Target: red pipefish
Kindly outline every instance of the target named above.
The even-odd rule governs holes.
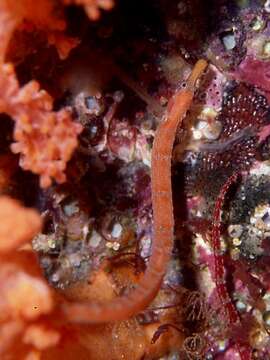
[[[159,289],[167,267],[168,262],[170,258],[173,245],[174,224],[173,211],[171,181],[171,166],[172,150],[177,129],[179,124],[183,119],[192,102],[193,97],[197,80],[206,68],[207,64],[204,60],[199,60],[196,64],[188,79],[186,87],[178,91],[171,100],[168,105],[166,118],[159,126],[156,132],[153,146],[152,155],[151,176],[154,232],[152,244],[152,253],[146,270],[135,290],[127,295],[117,298],[110,302],[105,304],[81,302],[67,302],[63,305],[63,309],[66,315],[71,321],[93,323],[101,323],[126,319],[145,309],[155,297]]]
[[[225,309],[226,314],[230,325],[241,324],[241,320],[237,311],[235,307],[230,298],[226,285],[225,277],[225,273],[224,258],[221,251],[221,214],[225,199],[225,197],[231,187],[238,179],[240,175],[239,173],[235,173],[231,176],[230,176],[221,189],[218,197],[215,203],[213,218],[212,235],[211,237],[212,241],[212,245],[214,256],[214,279],[216,286],[217,293],[221,304]],[[251,351],[249,347],[245,345],[242,349],[240,346],[240,344],[236,343],[237,348],[241,358],[241,360],[247,360],[251,359]]]

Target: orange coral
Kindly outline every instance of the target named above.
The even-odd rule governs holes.
[[[0,97],[0,112],[4,112],[13,118],[15,122],[14,138],[16,142],[12,146],[12,152],[21,154],[20,165],[26,170],[30,170],[35,173],[41,175],[40,180],[42,188],[50,185],[53,178],[60,183],[65,181],[64,171],[67,163],[77,145],[77,136],[81,130],[80,125],[72,123],[70,112],[65,109],[56,112],[52,111],[53,107],[53,100],[47,92],[40,90],[38,82],[32,81],[20,89],[15,72],[11,64],[4,64],[8,46],[15,29],[25,21],[48,33],[48,43],[56,45],[60,58],[64,59],[67,57],[71,49],[78,45],[78,40],[65,36],[63,32],[67,26],[62,14],[60,4],[52,0],[43,0],[39,1],[29,0],[18,1],[4,0],[0,2],[0,43],[1,69],[0,82],[1,86]],[[76,3],[84,6],[90,18],[98,18],[98,8],[108,9],[112,7],[112,0],[86,1],[75,1],[65,0],[64,4]]]
[[[4,360],[31,359],[46,359],[53,360],[65,355],[67,359],[92,359],[96,360],[126,358],[133,360],[140,360],[144,355],[151,356],[160,356],[167,353],[169,349],[178,347],[182,342],[183,335],[173,331],[158,340],[155,345],[151,345],[151,340],[156,330],[162,323],[171,321],[171,315],[164,314],[158,323],[147,325],[140,325],[135,318],[127,321],[105,325],[96,326],[77,324],[70,324],[61,311],[60,305],[64,300],[49,287],[42,276],[34,253],[28,250],[17,251],[14,249],[35,235],[40,228],[41,221],[37,213],[33,210],[22,207],[18,202],[7,197],[0,197],[0,228],[1,232],[0,241],[0,290],[1,294],[0,303],[0,358]],[[90,297],[99,300],[104,299],[104,294],[109,301],[116,296],[116,288],[111,274],[101,269],[97,273],[91,284],[87,281],[76,285],[64,293],[69,299],[80,300],[86,300]],[[118,282],[122,277],[127,283],[136,281],[137,277],[129,267],[118,268]]]
[[[59,16],[59,11],[56,11],[56,2],[53,0],[42,0],[38,1],[32,0],[22,0],[18,1],[8,0],[1,0],[0,5],[0,55],[3,62],[9,42],[15,29],[25,20],[29,21],[39,28],[45,29],[48,31],[64,31],[66,24],[63,18]]]
[[[0,355],[1,359],[9,358],[10,359],[24,359],[26,355],[30,355],[34,350],[37,354],[41,351],[56,344],[60,338],[60,334],[53,324],[50,324],[44,316],[49,314],[53,311],[55,304],[53,293],[42,277],[40,273],[34,253],[30,251],[19,251],[12,255],[8,254],[4,258],[0,257],[0,289],[1,293],[0,308]]]
[[[37,2],[33,0],[25,0],[17,2],[10,0],[3,0],[0,4],[0,43],[1,69],[0,82],[1,86],[0,97],[0,112],[4,112],[13,118],[15,122],[14,138],[16,143],[12,145],[12,152],[21,153],[20,165],[25,169],[41,175],[40,181],[42,187],[50,186],[52,178],[61,183],[65,180],[64,170],[77,144],[77,136],[82,129],[79,125],[72,122],[70,112],[65,109],[56,112],[52,111],[53,105],[53,100],[48,93],[40,89],[38,82],[32,81],[20,89],[16,75],[12,65],[4,63],[8,45],[14,31],[24,20],[28,20],[38,27],[52,32],[49,40],[57,45],[60,53],[64,58],[77,43],[73,41],[68,42],[66,37],[60,36],[59,31],[64,31],[66,24],[56,11],[56,2],[52,0],[44,0]]]
[[[0,198],[0,218],[1,222],[0,233],[0,290],[1,294],[0,305],[0,353],[1,359],[5,359],[5,354],[9,351],[10,347],[14,347],[18,350],[19,346],[14,346],[18,340],[18,336],[23,335],[21,346],[28,346],[30,352],[31,347],[37,349],[54,345],[58,338],[58,334],[54,330],[44,329],[44,323],[39,323],[28,325],[29,323],[37,320],[42,315],[50,313],[54,307],[53,293],[41,276],[34,254],[29,251],[24,251],[16,252],[15,249],[26,242],[41,230],[41,218],[35,210],[24,208],[16,201],[4,196]]]
[[[41,186],[46,187],[50,185],[52,178],[59,182],[65,181],[65,176],[64,172],[67,162],[70,158],[74,149],[77,145],[77,136],[81,130],[81,126],[72,122],[69,111],[65,109],[58,112],[52,111],[53,101],[49,94],[39,88],[39,84],[35,81],[30,82],[20,89],[12,64],[4,64],[1,68],[0,82],[1,86],[0,95],[0,111],[10,115],[15,121],[14,139],[17,142],[11,146],[13,152],[22,154],[20,165],[25,169],[41,175]]]
[[[0,56],[5,56],[7,48],[14,30],[25,22],[30,23],[25,26],[31,29],[31,25],[46,32],[48,37],[49,44],[55,45],[61,59],[67,58],[71,50],[79,44],[78,39],[66,36],[63,32],[66,30],[66,22],[63,13],[63,7],[61,7],[61,3],[54,0],[41,0],[37,1],[33,0],[22,0],[18,1],[8,0],[2,0],[0,4]],[[74,4],[83,6],[89,18],[93,20],[97,20],[99,16],[99,9],[110,10],[113,6],[113,0],[62,0],[63,4],[66,5]]]
[[[25,209],[20,206],[17,201],[13,200],[3,195],[0,199],[0,217],[1,221],[0,234],[0,253],[7,252],[17,248],[18,246],[22,245],[26,242],[41,230],[41,221],[40,217],[36,211],[29,209]]]
[[[113,6],[113,0],[63,0],[63,3],[67,5],[74,4],[83,6],[89,18],[93,20],[97,20],[99,17],[99,9],[110,10]]]

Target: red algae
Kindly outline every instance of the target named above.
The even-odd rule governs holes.
[[[239,67],[239,75],[238,75],[241,80],[256,86],[270,93],[270,60],[264,60],[256,59],[248,55],[242,62]]]

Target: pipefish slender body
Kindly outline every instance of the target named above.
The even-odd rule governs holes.
[[[196,84],[196,82],[206,68],[207,64],[204,60],[199,60],[195,65],[188,79],[186,87],[178,91],[170,101],[168,105],[166,117],[164,121],[160,124],[156,132],[152,152],[151,176],[154,232],[152,244],[152,253],[146,270],[135,290],[126,295],[118,297],[108,303],[104,304],[84,302],[66,302],[63,306],[63,310],[65,314],[71,321],[85,323],[104,323],[112,321],[124,320],[135,315],[146,308],[154,298],[159,290],[162,281],[165,274],[170,257],[173,245],[174,223],[172,197],[171,174],[171,165],[172,151],[176,132],[179,125],[184,118],[192,102]]]

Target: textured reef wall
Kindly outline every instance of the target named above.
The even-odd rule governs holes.
[[[0,311],[0,360],[70,359],[127,360],[227,360],[270,359],[270,21],[270,2],[263,0],[114,0],[0,0]]]

